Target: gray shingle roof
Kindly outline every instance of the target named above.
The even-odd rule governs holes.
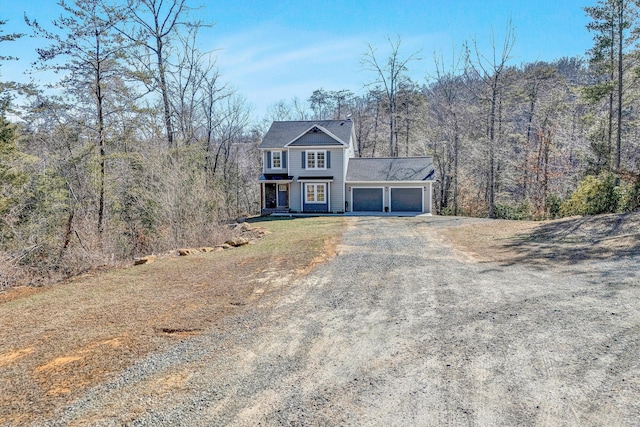
[[[407,157],[403,158],[349,158],[346,180],[348,182],[369,182],[400,181],[419,181],[432,180],[434,175],[434,168],[432,158],[428,157]]]
[[[264,137],[259,147],[265,149],[273,149],[282,148],[287,144],[291,142],[315,125],[322,127],[339,139],[345,144],[349,144],[353,126],[353,122],[349,120],[322,120],[318,121],[274,121],[267,133]]]

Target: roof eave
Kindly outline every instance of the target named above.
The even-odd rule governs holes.
[[[387,184],[391,183],[412,184],[421,185],[425,183],[431,183],[435,180],[413,180],[409,181],[405,180],[386,180],[388,181],[381,180],[377,180],[361,181],[363,180],[356,181],[352,181],[347,179],[344,184]]]

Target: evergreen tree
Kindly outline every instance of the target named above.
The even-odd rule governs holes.
[[[53,24],[57,30],[50,31],[41,26],[38,22],[25,17],[26,22],[33,28],[35,34],[51,41],[51,45],[37,50],[39,57],[38,69],[50,69],[64,74],[60,83],[69,95],[81,104],[93,104],[92,112],[93,120],[89,121],[88,128],[93,131],[95,142],[98,149],[98,161],[99,165],[98,190],[97,229],[100,237],[104,230],[106,170],[106,153],[105,148],[107,136],[106,121],[107,111],[105,111],[110,83],[122,73],[120,62],[122,50],[121,40],[116,36],[115,27],[119,20],[116,15],[108,13],[100,0],[75,0],[74,5],[68,5],[63,0],[59,3],[64,13]]]
[[[595,6],[585,7],[585,11],[592,21],[587,24],[587,29],[594,33],[594,45],[588,52],[593,66],[600,77],[600,81],[596,84],[585,89],[588,98],[597,101],[607,98],[608,102],[608,116],[607,149],[609,158],[613,151],[613,138],[615,122],[615,150],[613,162],[615,171],[620,171],[622,146],[624,81],[625,73],[629,71],[629,58],[625,55],[635,44],[638,38],[638,31],[636,24],[638,17],[638,0],[599,0]]]

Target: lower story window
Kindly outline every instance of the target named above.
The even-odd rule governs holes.
[[[325,198],[326,190],[326,184],[305,184],[305,197],[306,203],[326,203],[326,196]]]

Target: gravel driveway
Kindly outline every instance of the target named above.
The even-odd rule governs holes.
[[[111,382],[98,387],[58,415],[48,425],[149,425],[157,426],[268,425],[436,425],[520,426],[525,425],[640,425],[640,316],[638,308],[638,278],[632,263],[612,260],[587,263],[569,269],[480,263],[465,257],[440,237],[439,230],[456,224],[446,217],[393,218],[353,217],[335,258],[303,278],[286,281],[275,271],[265,271],[266,285],[279,288],[278,292],[256,298],[241,314],[197,337],[187,338],[168,351],[144,359]]]

